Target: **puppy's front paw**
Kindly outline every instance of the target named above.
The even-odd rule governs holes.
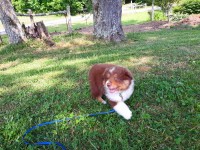
[[[123,116],[126,120],[127,120],[131,119],[132,115],[132,112],[130,110],[128,113],[128,111],[124,113]]]
[[[103,104],[107,104],[107,102],[103,100],[102,102]]]
[[[132,115],[132,113],[128,107],[124,102],[118,102],[116,106],[113,107],[113,108],[118,114],[122,116],[126,119],[128,120],[131,119]]]
[[[102,100],[102,96],[101,98],[100,96],[96,98],[98,101],[104,104],[108,104],[107,103],[103,98]]]

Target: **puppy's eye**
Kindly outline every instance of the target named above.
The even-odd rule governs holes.
[[[119,78],[115,77],[114,76],[114,80],[118,82],[122,82],[121,81]]]
[[[106,75],[106,78],[109,78],[110,76],[110,74],[108,72]]]

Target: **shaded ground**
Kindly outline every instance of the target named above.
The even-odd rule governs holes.
[[[186,25],[194,27],[200,25],[200,14],[196,14],[198,15],[190,15],[189,17],[182,20],[178,22],[170,23],[169,23],[166,21],[155,21],[142,24],[138,24],[134,25],[123,26],[123,29],[125,33],[132,32],[138,32],[153,31],[160,30],[160,29],[173,27],[175,26]],[[90,27],[83,28],[77,31],[80,33],[85,34],[92,34],[93,32],[93,28],[92,26]]]

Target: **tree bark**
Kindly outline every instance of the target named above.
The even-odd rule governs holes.
[[[0,36],[0,44],[4,43],[3,42],[1,35]]]
[[[101,38],[110,41],[119,42],[125,39],[125,35],[124,34],[121,23],[122,5],[122,1],[120,0],[92,0],[93,6],[93,12],[94,30],[94,34],[97,38]]]
[[[9,42],[13,44],[18,43],[19,43],[25,40],[26,38],[24,34],[20,23],[16,15],[13,7],[10,1],[11,0],[0,0],[0,19],[4,27],[6,32],[9,37]]]
[[[68,5],[66,9],[67,13],[67,17],[66,21],[67,25],[67,30],[71,35],[72,31],[72,26],[71,17],[70,6]]]
[[[37,23],[33,22],[34,23],[30,26],[26,27],[25,24],[22,24],[22,27],[23,31],[25,34],[27,38],[39,38],[43,40],[48,46],[54,46],[55,44],[52,40],[50,34],[49,34],[47,29],[44,23],[42,22],[44,21],[39,21],[41,22],[35,22]]]
[[[152,0],[152,4],[151,17],[151,21],[154,21],[154,6],[155,0]]]
[[[40,38],[44,40],[45,43],[49,46],[54,46],[55,44],[51,39],[51,37],[48,32],[48,30],[47,30],[45,25],[44,25],[43,21],[39,21],[41,22],[36,22],[37,31],[39,35]]]

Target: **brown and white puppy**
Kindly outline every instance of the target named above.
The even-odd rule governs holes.
[[[106,101],[102,99],[103,94],[104,95],[109,99],[109,103],[118,114],[122,116],[126,119],[130,119],[132,115],[132,113],[129,108],[124,102],[125,101],[130,98],[134,90],[134,81],[132,75],[128,69],[116,65],[110,64],[97,64],[93,65],[89,72],[89,80],[91,93],[92,97],[104,104],[106,104]]]

